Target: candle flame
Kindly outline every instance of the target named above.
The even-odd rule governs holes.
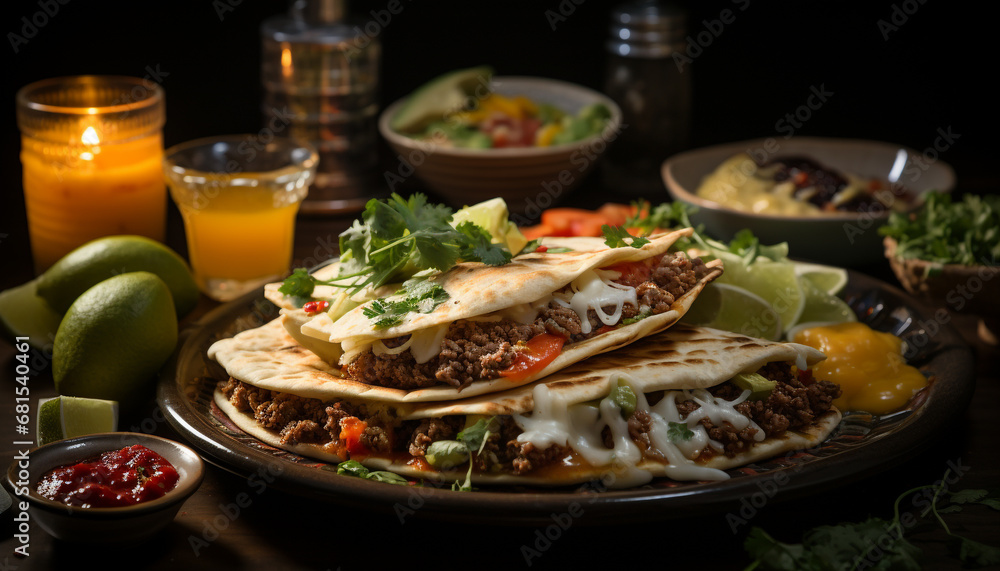
[[[283,48],[281,56],[282,74],[283,76],[287,77],[291,76],[292,72],[292,56],[290,48]]]
[[[97,145],[100,143],[100,139],[95,129],[92,126],[87,128],[84,132],[81,137],[81,141],[85,144],[90,145]]]

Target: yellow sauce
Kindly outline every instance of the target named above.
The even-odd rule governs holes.
[[[842,410],[861,410],[876,414],[885,414],[902,408],[915,393],[927,385],[927,379],[919,370],[905,363],[902,355],[903,341],[892,334],[876,331],[862,323],[850,322],[805,329],[797,333],[792,341],[816,348],[828,357],[812,368],[813,375],[819,380],[827,380],[841,385],[842,395],[833,403]]]

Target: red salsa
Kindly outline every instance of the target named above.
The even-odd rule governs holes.
[[[133,445],[114,451],[110,451],[74,464],[69,464],[57,467],[44,474],[36,486],[38,493],[47,498],[69,505],[81,507],[116,507],[127,506],[159,498],[176,486],[179,476],[175,468],[159,454],[142,445]]]

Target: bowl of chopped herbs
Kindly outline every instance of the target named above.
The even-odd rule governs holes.
[[[927,193],[924,204],[914,212],[893,214],[879,232],[884,238],[885,254],[896,276],[907,291],[933,304],[959,312],[974,313],[988,319],[1000,319],[1000,196],[967,194],[954,196],[944,193]]]

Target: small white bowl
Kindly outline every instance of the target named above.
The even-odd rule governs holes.
[[[22,501],[28,501],[30,521],[57,538],[65,541],[91,543],[138,542],[158,532],[172,521],[185,501],[198,489],[204,477],[204,463],[194,450],[177,442],[148,434],[124,432],[94,434],[55,442],[30,450],[27,461],[15,459],[8,469],[5,484],[12,494],[15,506]],[[89,508],[71,506],[46,498],[38,493],[35,487],[40,478],[51,469],[136,444],[140,444],[156,452],[173,465],[180,476],[176,486],[159,498],[125,507]]]
[[[880,262],[883,257],[882,239],[877,230],[888,219],[888,211],[884,209],[870,212],[797,216],[752,213],[733,209],[695,195],[703,179],[729,158],[742,152],[749,152],[754,159],[763,156],[769,159],[785,156],[803,156],[835,171],[889,181],[892,173],[897,172],[899,184],[919,197],[929,191],[952,192],[956,180],[952,168],[940,160],[932,161],[912,149],[891,143],[853,139],[794,137],[750,140],[707,147],[677,154],[665,161],[661,172],[672,199],[698,206],[698,211],[691,216],[693,224],[704,224],[706,232],[713,237],[728,241],[739,229],[748,228],[765,244],[788,242],[790,257],[837,265],[862,265]]]
[[[574,143],[542,147],[483,149],[451,148],[417,140],[398,133],[390,127],[390,121],[404,103],[405,99],[392,103],[379,117],[379,132],[398,155],[399,172],[393,174],[405,178],[412,166],[414,175],[455,208],[497,197],[503,197],[512,213],[534,216],[573,189],[590,174],[604,152],[617,136],[621,127],[621,110],[609,97],[590,89],[558,80],[532,77],[499,76],[493,78],[491,85],[496,93],[509,96],[523,95],[539,103],[549,103],[573,115],[589,104],[602,103],[611,111],[611,117],[603,132]]]

